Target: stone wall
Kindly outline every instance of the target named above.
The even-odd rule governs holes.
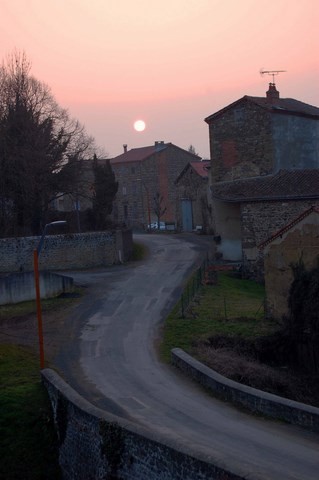
[[[188,445],[157,435],[126,419],[117,417],[92,405],[79,395],[52,370],[46,369],[42,371],[42,378],[50,398],[59,441],[59,460],[64,480],[116,479],[127,480],[191,480],[195,478],[199,480],[243,480],[247,477],[244,472],[239,472],[239,466],[231,466],[233,460],[227,459],[228,466],[220,465],[221,459],[215,461],[212,455],[195,453]]]
[[[307,201],[301,200],[293,200],[295,201],[269,202],[261,202],[245,203],[241,204],[242,245],[243,260],[247,273],[251,273],[253,277],[258,280],[262,278],[264,274],[263,267],[263,252],[258,251],[258,246],[295,219],[313,205],[319,206],[319,201],[311,200]]]
[[[199,226],[203,226],[203,232],[207,233],[212,230],[211,213],[211,208],[208,202],[208,178],[202,177],[195,172],[189,167],[176,184],[176,224],[177,230],[182,230],[183,221],[182,218],[182,199],[188,199],[192,201],[193,223],[194,227]]]
[[[39,259],[39,269],[52,270],[60,270],[86,268],[103,267],[125,261],[130,257],[133,248],[132,233],[130,230],[116,231],[96,232],[77,234],[55,235],[46,235]],[[0,272],[10,272],[33,271],[33,252],[37,247],[41,237],[16,237],[0,239]]]
[[[295,115],[288,115],[277,110],[276,114],[273,117],[273,132],[274,146],[275,170],[286,169],[312,169],[319,168],[319,123],[318,119]]]
[[[227,108],[216,116],[209,125],[212,182],[216,182],[234,180],[240,178],[244,178],[272,173],[273,169],[274,156],[272,138],[272,126],[270,113],[259,106],[244,99],[232,108]]]
[[[280,320],[289,314],[288,303],[289,291],[293,278],[293,274],[291,264],[296,263],[301,260],[307,270],[314,268],[318,265],[319,255],[319,213],[313,212],[278,238],[269,244],[264,250],[265,285],[266,291],[266,306],[267,314],[271,317]]]
[[[297,402],[255,389],[226,378],[209,368],[190,356],[181,349],[176,348],[172,350],[172,363],[190,377],[195,380],[220,398],[245,408],[253,412],[261,414],[271,418],[283,420],[289,423],[301,426],[314,431],[319,432],[319,408]]]

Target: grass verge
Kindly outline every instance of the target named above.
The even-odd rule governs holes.
[[[0,478],[8,480],[56,480],[62,478],[58,464],[58,453],[57,442],[48,395],[40,380],[38,356],[34,354],[28,349],[13,345],[0,345],[0,459]]]
[[[216,334],[230,334],[248,336],[256,336],[269,333],[274,326],[264,320],[264,287],[251,280],[243,280],[228,273],[219,273],[217,285],[206,285],[201,288],[188,309],[185,318],[181,318],[181,306],[179,302],[168,317],[163,328],[163,338],[160,348],[161,359],[169,363],[171,349],[175,347],[181,348],[192,354],[192,345],[197,341]]]

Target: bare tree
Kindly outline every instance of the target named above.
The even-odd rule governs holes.
[[[48,86],[40,82],[30,75],[31,65],[24,53],[15,51],[0,68],[0,167],[1,171],[0,192],[0,233],[15,235],[36,234],[41,232],[50,204],[61,191],[69,193],[79,188],[83,160],[93,157],[95,147],[93,138],[87,135],[83,126],[69,116],[68,112],[57,104]]]
[[[164,204],[163,206],[164,198],[159,192],[156,192],[156,193],[153,198],[153,209],[155,214],[157,218],[157,229],[160,229],[160,220],[167,210],[167,208]]]

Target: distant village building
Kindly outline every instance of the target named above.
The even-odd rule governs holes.
[[[182,171],[175,181],[177,191],[176,214],[176,222],[177,230],[182,231],[192,231],[196,228],[198,232],[207,233],[211,233],[211,210],[209,184],[209,180],[210,160],[202,160],[204,161],[189,162]]]
[[[243,261],[247,271],[254,272],[258,255],[258,246],[273,234],[312,205],[319,205],[319,108],[304,103],[294,99],[280,97],[275,85],[271,83],[265,97],[245,96],[205,119],[209,127],[211,167],[212,220],[215,233],[221,240],[219,250],[225,259]]]
[[[150,224],[158,221],[158,217],[156,205],[160,200],[160,208],[162,212],[160,220],[165,222],[169,227],[174,228],[176,223],[176,212],[177,190],[174,182],[185,166],[191,161],[199,161],[200,157],[173,144],[162,141],[156,141],[154,145],[128,150],[125,144],[123,154],[109,160],[119,185],[118,192],[113,207],[113,220],[119,224],[123,224],[128,227],[145,228]]]

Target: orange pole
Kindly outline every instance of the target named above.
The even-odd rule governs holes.
[[[40,368],[43,369],[44,367],[44,349],[43,336],[42,313],[41,305],[40,288],[39,276],[38,259],[38,254],[37,250],[34,250],[34,276],[35,280],[36,298],[37,311],[38,329],[39,346],[40,358]]]

